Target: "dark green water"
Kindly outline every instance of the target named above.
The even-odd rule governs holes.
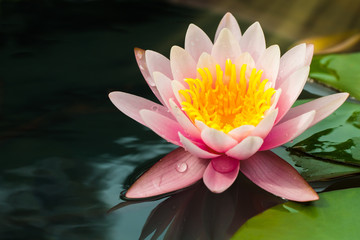
[[[214,13],[174,6],[158,1],[55,1],[1,1],[0,64],[0,239],[132,239],[156,237],[174,239],[226,239],[233,234],[246,219],[267,208],[282,201],[256,187],[242,177],[229,191],[221,195],[211,194],[201,183],[183,192],[164,199],[136,204],[121,203],[120,194],[131,182],[137,174],[172,150],[175,146],[165,142],[152,132],[120,113],[109,101],[107,95],[110,91],[117,90],[129,92],[149,98],[153,98],[137,67],[133,54],[133,46],[156,50],[168,56],[171,45],[182,45],[187,25],[194,21],[213,37],[218,22],[222,16]],[[107,213],[107,211],[119,203],[122,208]]]

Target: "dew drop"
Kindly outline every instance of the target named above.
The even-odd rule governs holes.
[[[176,169],[178,172],[183,173],[187,170],[188,167],[186,163],[184,162],[182,163],[178,163]]]
[[[157,111],[158,109],[158,107],[156,106],[152,106],[152,108],[150,108],[154,111]]]

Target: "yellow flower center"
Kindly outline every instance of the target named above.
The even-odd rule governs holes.
[[[276,91],[272,88],[266,86],[268,79],[261,80],[262,70],[252,69],[250,77],[246,77],[246,64],[242,65],[239,74],[237,74],[235,65],[229,59],[226,61],[225,74],[219,65],[216,65],[216,79],[213,78],[208,68],[198,68],[199,78],[195,79],[189,78],[185,79],[190,88],[181,91],[180,89],[179,93],[183,101],[181,104],[183,109],[192,121],[198,120],[204,123],[208,126],[227,133],[233,129],[243,125],[251,125],[256,126],[264,117],[265,111],[269,109],[271,105],[271,98]]]

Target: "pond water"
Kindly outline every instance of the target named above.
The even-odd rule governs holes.
[[[109,101],[107,94],[115,89],[130,92],[148,98],[153,98],[138,69],[133,54],[133,47],[156,50],[168,56],[171,45],[182,45],[187,25],[192,22],[198,23],[209,35],[213,35],[222,14],[172,5],[162,2],[154,4],[144,1],[50,1],[46,4],[28,1],[2,1],[0,52],[0,158],[2,166],[0,170],[0,239],[139,239],[161,238],[176,239],[228,239],[249,218],[283,200],[265,192],[241,176],[229,190],[220,195],[211,194],[201,182],[186,190],[158,200],[139,202],[126,202],[120,199],[121,192],[129,186],[137,176],[163,156],[175,148],[172,144],[167,143],[152,132],[119,112]],[[285,38],[283,48],[289,47]],[[171,27],[164,30],[164,22]]]

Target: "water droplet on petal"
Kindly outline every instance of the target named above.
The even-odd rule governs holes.
[[[188,167],[186,163],[184,162],[182,163],[178,163],[176,169],[178,172],[183,173],[187,170]]]
[[[154,186],[161,187],[162,183],[162,176],[159,177],[152,180],[152,185]]]
[[[154,111],[157,111],[158,109],[158,107],[156,106],[152,106],[152,108],[150,108]]]

